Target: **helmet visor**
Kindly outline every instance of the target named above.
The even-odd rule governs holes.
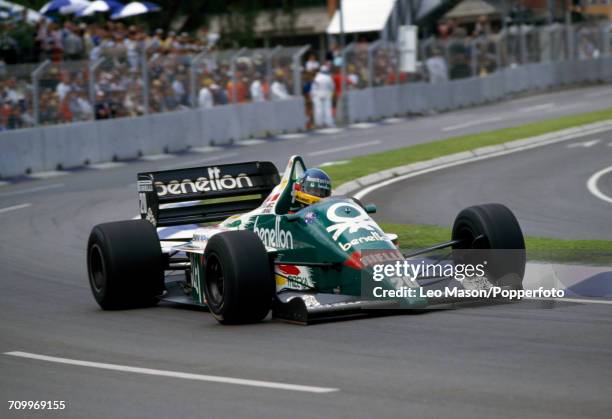
[[[301,189],[304,193],[315,196],[321,198],[325,198],[331,196],[331,186],[330,182],[323,179],[313,178],[315,179],[309,179],[307,178],[303,184]]]

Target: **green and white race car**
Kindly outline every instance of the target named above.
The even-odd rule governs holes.
[[[291,211],[293,185],[307,169],[301,157],[292,156],[281,178],[271,162],[253,162],[144,173],[137,175],[141,219],[100,224],[93,228],[88,242],[87,257],[89,280],[94,297],[102,309],[123,309],[156,305],[160,300],[206,307],[219,322],[227,324],[260,322],[271,312],[273,317],[303,323],[336,316],[350,316],[371,313],[373,309],[424,308],[437,302],[419,296],[397,299],[375,299],[369,293],[373,263],[401,260],[448,248],[451,252],[504,249],[511,251],[489,265],[487,273],[490,283],[500,284],[503,278],[513,278],[509,286],[520,287],[525,268],[525,245],[520,227],[512,212],[499,203],[474,206],[460,212],[455,221],[450,240],[402,255],[394,234],[384,232],[369,214],[376,212],[375,205],[364,205],[354,198],[333,196],[295,212]],[[388,289],[407,284],[412,287],[438,287],[442,284],[462,286],[454,277],[423,278],[389,278],[375,285]]]

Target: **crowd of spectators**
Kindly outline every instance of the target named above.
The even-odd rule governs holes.
[[[216,38],[202,30],[195,34],[167,32],[161,29],[148,33],[139,27],[111,21],[100,24],[77,24],[68,20],[60,25],[50,21],[41,21],[36,26],[22,22],[8,22],[3,24],[0,36],[0,89],[1,111],[0,130],[32,126],[36,119],[42,124],[48,124],[139,115],[185,109],[197,106],[204,108],[222,104],[267,100],[280,100],[288,98],[293,76],[291,55],[280,53],[268,61],[265,50],[258,54],[240,54],[232,64],[231,59],[236,51],[217,51],[215,44]],[[28,64],[28,70],[15,74],[18,57],[38,64],[49,61],[39,72],[37,85],[38,115],[34,115],[34,87],[31,74],[38,65]],[[14,38],[17,32],[30,42],[19,42]]]
[[[111,21],[87,24],[68,21],[60,23],[43,20],[36,24],[16,20],[0,23],[0,130],[27,127],[38,124],[49,124],[140,115],[186,109],[195,107],[206,108],[227,104],[286,99],[296,92],[301,92],[306,99],[310,125],[316,125],[312,98],[320,93],[312,90],[317,74],[324,73],[320,80],[333,80],[331,96],[332,113],[336,115],[343,87],[353,89],[425,80],[435,83],[455,79],[492,73],[500,67],[521,64],[520,41],[516,28],[509,28],[500,43],[501,25],[482,16],[472,25],[459,25],[451,20],[439,22],[435,35],[420,42],[420,55],[416,73],[399,72],[399,55],[394,43],[378,42],[375,49],[365,38],[357,41],[343,57],[339,45],[333,44],[325,54],[307,53],[299,66],[300,80],[294,80],[296,72],[292,56],[300,48],[284,48],[257,50],[216,50],[216,37],[202,29],[195,34],[168,32],[161,29],[147,31],[140,27]],[[530,62],[541,59],[539,34],[535,31],[527,36],[528,52],[536,52]],[[599,53],[587,36],[579,37],[579,56],[595,56]],[[32,73],[38,67],[37,83],[32,82]]]

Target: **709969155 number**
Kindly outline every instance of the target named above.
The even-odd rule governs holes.
[[[13,400],[9,400],[9,410],[64,410],[66,407],[66,402],[64,401],[49,400],[35,401],[31,400],[25,401]]]

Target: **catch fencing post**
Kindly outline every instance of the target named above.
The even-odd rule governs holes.
[[[528,60],[527,55],[527,38],[525,25],[519,23],[518,28],[519,41],[521,65],[523,65],[527,64]]]
[[[354,47],[354,43],[351,43],[343,48],[341,52],[341,69],[340,67],[341,75],[341,86],[340,90],[341,92],[340,99],[341,115],[342,123],[348,124],[349,119],[348,116],[348,84],[346,78],[347,71],[346,58],[346,53]]]
[[[196,67],[203,59],[209,51],[205,50],[191,57],[190,64],[190,93],[191,105],[193,109],[198,107],[197,80],[197,72]]]
[[[470,49],[470,63],[472,70],[472,75],[475,76],[477,75],[477,71],[478,65],[477,67],[478,53],[478,48],[481,42],[478,38],[473,38],[475,39],[470,40],[468,44]]]
[[[575,50],[574,37],[575,33],[574,30],[573,25],[569,24],[571,25],[566,25],[567,49],[567,55],[566,59],[571,60],[575,59]]]
[[[272,67],[272,61],[276,55],[277,56],[280,53],[283,48],[279,45],[278,45],[268,53],[266,57],[266,80],[269,87],[272,83],[273,78]]]
[[[141,56],[142,88],[142,97],[143,103],[144,115],[149,115],[149,104],[150,106],[149,97],[149,87],[148,72],[147,47],[143,47],[141,51]]]
[[[237,104],[237,88],[236,65],[236,59],[242,55],[247,48],[243,47],[240,50],[230,57],[231,81],[232,79],[232,103]]]
[[[33,94],[32,98],[33,102],[33,113],[34,125],[37,126],[40,124],[40,86],[39,82],[40,76],[43,71],[51,64],[51,61],[47,59],[42,63],[32,72],[31,76],[33,87]]]
[[[602,51],[604,56],[610,56],[612,52],[611,49],[612,36],[611,38],[612,30],[612,23],[609,23],[605,25],[602,25],[602,37],[603,47]]]
[[[294,95],[298,97],[302,94],[301,69],[301,59],[305,52],[310,49],[310,45],[306,45],[301,48],[295,53],[293,54],[292,59],[293,73],[294,71],[293,78],[293,85]]]
[[[92,62],[90,60],[88,67],[88,73],[89,81],[88,85],[89,89],[89,98],[91,106],[95,108],[96,93],[95,72],[104,61],[104,58],[98,58],[97,60]]]
[[[369,88],[373,87],[373,77],[374,69],[373,58],[374,52],[380,45],[383,41],[379,39],[368,46],[367,54],[368,74],[368,86]]]

